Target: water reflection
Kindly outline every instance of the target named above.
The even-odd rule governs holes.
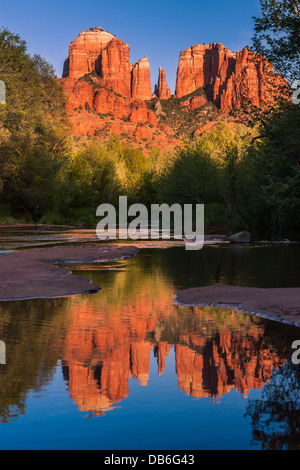
[[[66,318],[62,311],[66,301],[62,299],[54,300],[43,300],[2,303],[0,307],[0,338],[5,342],[6,350],[6,365],[0,365],[0,422],[6,422],[19,415],[25,413],[25,404],[28,391],[41,391],[51,380],[55,366],[62,354],[65,335]]]
[[[159,290],[160,299],[153,300],[152,296],[144,295],[141,305],[135,298],[128,305],[110,309],[108,318],[106,308],[93,317],[93,307],[87,304],[77,310],[67,336],[67,346],[64,358],[64,376],[67,381],[70,395],[81,411],[91,411],[99,416],[129,395],[128,378],[136,378],[142,386],[147,386],[149,378],[149,368],[152,349],[157,359],[158,374],[163,375],[166,358],[169,354],[171,345],[175,345],[176,371],[180,390],[190,396],[197,398],[211,397],[217,400],[235,388],[246,397],[250,389],[259,389],[271,379],[274,368],[277,369],[285,363],[288,351],[274,341],[265,338],[265,328],[263,322],[242,314],[221,309],[172,307],[166,301],[166,292]],[[82,320],[87,314],[88,322]]]
[[[299,431],[299,377],[289,364],[291,343],[297,338],[297,329],[226,309],[181,307],[172,303],[173,294],[187,282],[189,269],[172,269],[169,250],[152,251],[145,250],[132,260],[92,267],[77,266],[77,273],[88,277],[104,289],[98,294],[67,299],[37,300],[2,303],[0,307],[0,337],[7,345],[7,364],[0,367],[0,420],[6,422],[26,411],[26,397],[29,391],[44,389],[51,380],[56,364],[60,361],[67,392],[79,411],[98,416],[123,405],[123,400],[130,395],[130,379],[135,379],[143,387],[149,386],[151,355],[155,356],[158,374],[163,375],[171,348],[174,348],[178,388],[185,395],[199,399],[209,398],[216,403],[234,389],[246,398],[250,390],[263,390],[262,399],[248,404],[248,414],[252,420],[254,440],[262,442],[263,447],[283,447],[286,439]],[[281,428],[273,432],[273,422]]]
[[[32,229],[13,228],[11,227],[6,229],[1,227],[0,232],[0,250],[5,250],[23,248],[43,247],[46,246],[68,244],[91,242],[95,243],[99,241],[95,233],[95,229],[74,229],[66,227],[64,228],[56,229],[50,226],[46,227],[32,226]]]
[[[253,440],[261,443],[262,449],[273,450],[280,450],[284,449],[295,450],[300,450],[300,374],[299,367],[292,365],[290,361],[287,361],[282,368],[274,372],[269,382],[264,388],[262,392],[262,398],[259,400],[250,400],[247,409],[247,415],[251,417],[253,430]]]

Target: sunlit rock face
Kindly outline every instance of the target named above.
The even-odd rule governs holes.
[[[69,55],[65,63],[64,68],[63,77],[77,78],[77,79],[96,70],[97,72],[101,73],[101,66],[99,58],[103,50],[115,37],[114,35],[99,27],[97,27],[82,31],[74,41],[70,44],[69,51]]]
[[[151,82],[150,73],[150,66],[147,55],[144,58],[133,64],[131,64],[131,94],[132,98],[144,100],[150,100],[152,96]]]
[[[69,48],[69,55],[64,65],[63,78],[69,77],[77,79],[81,78],[90,73],[95,72],[99,78],[98,82],[104,87],[124,96],[145,100],[150,99],[152,94],[151,90],[150,65],[147,56],[133,64],[129,64],[130,54],[130,47],[120,39],[117,38],[112,34],[99,27],[95,27],[81,32],[77,38],[72,42]]]
[[[129,61],[129,56],[130,50],[129,46],[119,39],[113,38],[103,50],[98,60],[100,69],[96,70],[101,78],[100,82],[105,88],[110,89],[124,96],[131,96],[131,75]]]
[[[221,88],[225,86],[226,81],[233,72],[236,58],[235,54],[219,43],[209,44],[211,45],[200,44],[196,44],[191,47],[181,52],[177,74],[176,91],[176,96],[181,97],[189,94],[200,88],[208,86],[213,86],[211,87],[216,100],[217,91],[217,87]]]
[[[286,85],[286,81],[279,75],[274,73],[272,65],[260,54],[254,54],[247,47],[235,54],[220,43],[214,43],[209,45],[197,44],[181,52],[177,74],[176,95],[179,98],[194,92],[200,88],[204,88],[208,100],[213,102],[222,111],[226,113],[250,104],[258,107],[271,101],[275,87]]]
[[[73,131],[76,135],[92,135],[102,126],[110,127],[112,133],[119,134],[125,131],[130,135],[136,134],[140,138],[147,138],[152,139],[154,133],[157,126],[157,118],[154,112],[148,109],[144,100],[131,98],[102,87],[93,87],[93,85],[83,80],[77,80],[68,77],[60,80],[67,98],[67,108],[74,128]],[[143,127],[137,128],[137,124],[147,124],[152,127]],[[108,79],[107,83],[113,84],[113,80]],[[119,86],[123,86],[124,82],[119,81]],[[105,120],[105,122],[101,122],[100,118]]]
[[[171,91],[166,81],[166,76],[165,69],[161,67],[159,69],[159,74],[158,83],[155,88],[155,92],[156,96],[160,99],[169,99],[171,96]]]
[[[158,146],[163,149],[170,145],[177,146],[182,138],[196,137],[214,122],[218,122],[222,114],[227,116],[233,111],[243,112],[243,109],[253,105],[262,110],[278,96],[278,90],[284,87],[288,90],[287,83],[279,74],[275,74],[272,65],[261,55],[252,53],[247,47],[235,54],[220,43],[214,43],[209,45],[197,44],[181,52],[178,66],[175,97],[179,100],[173,100],[169,107],[165,101],[166,113],[157,113],[150,99],[169,100],[173,98],[167,82],[165,69],[160,66],[158,81],[152,94],[150,66],[147,56],[134,63],[130,63],[130,47],[122,40],[101,28],[97,27],[82,31],[70,45],[68,57],[64,64],[63,77],[60,81],[63,87],[67,100],[67,106],[74,135],[85,137],[95,136],[106,140],[114,133],[123,141],[146,150]],[[187,119],[183,135],[179,134],[177,122]],[[183,116],[177,108],[190,112],[189,116]],[[207,122],[207,107],[213,110]]]
[[[144,140],[152,142],[155,135],[160,134],[160,143],[165,146],[171,142],[173,133],[170,131],[167,136],[157,129],[157,119],[155,113],[146,106],[145,100],[151,100],[152,94],[150,72],[150,66],[147,56],[130,65],[130,47],[121,40],[101,28],[97,27],[81,32],[69,47],[69,55],[64,66],[63,77],[60,81],[67,99],[67,107],[72,125],[74,134],[80,136],[107,135],[112,134],[133,136],[138,141]]]

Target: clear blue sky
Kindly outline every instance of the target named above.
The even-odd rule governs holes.
[[[1,4],[1,25],[9,28],[12,32],[18,33],[27,43],[30,54],[38,53],[53,64],[59,77],[62,73],[63,63],[68,54],[69,43],[83,30],[92,27],[99,26],[109,31],[127,43],[131,48],[130,62],[135,62],[147,54],[150,62],[153,88],[157,78],[159,65],[165,67],[170,88],[174,91],[178,61],[180,51],[196,43],[205,43],[220,42],[235,52],[247,45],[251,46],[253,33],[253,23],[252,16],[256,16],[260,13],[259,0],[249,0],[242,2],[238,0],[206,0],[153,0],[149,1],[91,0],[15,0]]]

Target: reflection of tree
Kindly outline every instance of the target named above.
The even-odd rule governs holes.
[[[31,300],[19,302],[3,303],[0,307],[0,336],[5,342],[7,348],[6,355],[6,365],[0,365],[0,422],[8,422],[13,418],[25,413],[25,405],[27,394],[31,391],[41,391],[51,379],[57,361],[62,353],[65,333],[65,316],[61,314],[62,307],[66,305],[66,299],[45,299],[43,300]]]
[[[284,366],[277,370],[274,370],[272,378],[268,384],[263,388],[261,400],[249,400],[246,416],[250,416],[252,420],[253,432],[253,440],[262,443],[262,449],[273,450],[300,449],[300,374],[299,367],[293,366],[289,360]]]

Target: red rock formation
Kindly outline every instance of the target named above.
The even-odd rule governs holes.
[[[190,101],[188,105],[188,110],[194,110],[203,106],[207,103],[207,100],[205,96],[194,96]]]
[[[95,27],[81,32],[77,38],[72,42],[69,48],[69,56],[65,63],[64,68],[63,77],[77,78],[77,79],[96,70],[100,75],[101,71],[99,60],[99,57],[102,51],[115,36],[99,27]]]
[[[177,98],[190,94],[200,88],[214,85],[217,77],[219,77],[219,86],[223,85],[234,69],[235,55],[220,43],[216,43],[208,45],[202,44],[197,44],[181,52],[177,74],[176,93]],[[214,93],[210,90],[212,94],[216,94],[216,89]]]
[[[160,99],[169,99],[171,96],[171,91],[167,84],[166,79],[166,75],[165,71],[161,66],[159,69],[159,74],[158,83],[155,87],[155,92],[156,96]]]
[[[101,88],[97,87],[97,82],[95,88],[90,84],[83,80],[78,80],[66,78],[60,80],[68,99],[67,106],[70,113],[75,112],[79,110],[94,111],[98,114],[106,115],[110,114],[115,117],[121,119],[126,119],[131,122],[138,123],[151,124],[157,127],[157,119],[155,113],[147,108],[146,103],[142,100],[136,100],[129,97],[122,96],[110,91],[106,88]],[[92,116],[88,120],[92,120]]]
[[[147,56],[135,63],[136,64],[131,64],[131,74],[132,78],[131,85],[131,96],[136,99],[146,100],[150,100],[152,96],[151,80],[150,75],[150,65]]]
[[[75,79],[65,78],[60,80],[63,87],[65,94],[67,98],[67,108],[70,113],[78,109],[92,109],[94,101],[94,92],[92,86],[86,82],[82,80],[79,81]]]
[[[122,141],[127,134],[126,142],[135,145],[140,145],[140,139],[147,143],[149,148],[157,145],[164,147],[171,143],[178,144],[178,140],[174,138],[175,133],[169,128],[167,133],[157,129],[157,118],[154,112],[147,109],[145,101],[152,98],[150,71],[150,66],[147,56],[133,64],[129,64],[129,46],[113,35],[100,28],[94,28],[82,32],[71,44],[69,50],[69,57],[65,63],[63,77],[60,81],[64,89],[67,100],[67,105],[74,134],[80,136],[91,136],[108,137],[112,133],[122,136]],[[90,76],[82,79],[86,74]]]
[[[171,129],[160,120],[166,113],[148,110],[145,101],[152,99],[150,73],[150,67],[147,56],[132,65],[129,61],[130,47],[121,40],[101,28],[97,27],[82,32],[70,45],[68,58],[65,63],[63,77],[61,81],[68,101],[67,105],[75,136],[96,136],[108,138],[111,133],[122,136],[122,140],[130,144],[149,148],[159,146],[163,148],[169,145],[176,145],[180,142],[176,137],[176,128]],[[286,83],[280,75],[274,73],[272,65],[260,55],[251,53],[247,48],[235,54],[219,43],[209,45],[197,44],[181,52],[177,74],[176,93],[177,98],[187,97],[179,101],[179,105],[185,107],[188,111],[201,108],[208,102],[213,102],[220,112],[227,115],[233,110],[238,110],[250,104],[254,105],[262,109],[271,102],[279,87]],[[158,83],[155,89],[156,96],[160,99],[171,99],[171,92],[166,82],[165,70],[160,67]],[[204,126],[199,122],[200,128],[193,133],[195,137],[211,125],[210,121]],[[198,89],[203,89],[202,93],[195,93]]]
[[[279,75],[274,73],[273,68],[269,62],[259,54],[253,54],[247,47],[235,54],[219,43],[209,45],[197,44],[181,52],[177,74],[176,96],[180,98],[194,92],[200,88],[204,88],[208,100],[213,102],[222,112],[227,113],[234,109],[238,109],[249,104],[260,107],[271,101],[274,94],[274,85],[281,86],[287,82]]]
[[[100,67],[100,74],[101,78],[100,83],[104,87],[122,95],[130,97],[131,95],[131,75],[129,61],[129,56],[130,50],[129,46],[119,39],[113,38],[103,50],[101,54]]]
[[[152,93],[151,88],[150,67],[147,56],[135,63],[130,65],[129,61],[130,47],[121,40],[101,28],[97,27],[81,32],[79,35],[71,44],[69,50],[69,56],[64,65],[63,78],[69,77],[78,79],[95,71],[99,78],[98,83],[108,89],[125,96],[144,100],[151,99]]]

